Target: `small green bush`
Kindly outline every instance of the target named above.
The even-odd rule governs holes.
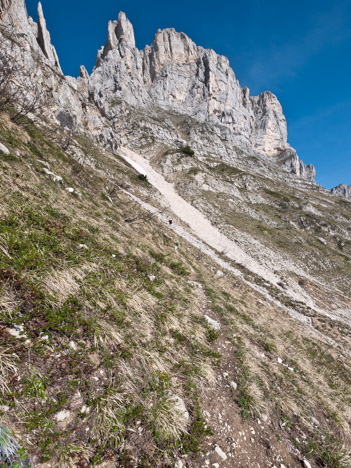
[[[180,148],[182,153],[183,153],[189,156],[194,156],[195,154],[195,153],[189,146],[185,146]]]

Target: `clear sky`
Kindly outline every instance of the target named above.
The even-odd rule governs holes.
[[[89,71],[93,68],[97,51],[106,41],[108,19],[116,19],[120,10],[125,11],[134,26],[137,45],[140,49],[151,43],[157,28],[173,27],[188,34],[197,44],[227,56],[242,86],[249,86],[252,96],[268,89],[278,96],[288,121],[289,142],[297,151],[304,163],[313,163],[317,170],[317,182],[328,188],[341,183],[351,184],[351,0],[219,0],[215,2],[206,0],[179,0],[175,2],[135,0],[42,0],[46,20],[64,72],[74,76],[78,76],[80,64],[84,64]],[[26,0],[28,12],[36,20],[37,0]]]

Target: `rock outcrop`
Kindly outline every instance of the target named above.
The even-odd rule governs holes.
[[[61,68],[59,64],[59,60],[56,51],[54,47],[51,43],[51,39],[49,31],[47,30],[45,17],[44,16],[42,6],[39,1],[38,8],[38,32],[37,39],[40,46],[44,54],[50,62],[53,65],[57,68],[62,72]]]
[[[28,16],[26,7],[25,0],[0,0],[0,20],[6,24],[12,27],[17,33],[22,32],[30,42],[31,46],[36,47],[35,41],[33,35],[33,31],[30,18]]]
[[[38,25],[28,15],[24,0],[0,0],[0,20],[5,24],[12,28],[16,33],[21,32],[26,40],[28,45],[35,51],[42,52],[50,64],[56,68],[62,73],[59,63],[58,57],[55,49],[51,42],[50,34],[46,27],[46,23],[41,3],[38,4]]]
[[[287,149],[279,155],[278,160],[285,170],[294,174],[300,177],[309,181],[313,181],[316,174],[316,170],[312,164],[306,165],[301,161],[296,153],[293,149]]]
[[[335,195],[340,197],[345,198],[348,200],[351,200],[351,185],[347,186],[346,184],[340,184],[332,189],[331,188],[331,193]]]
[[[3,24],[21,32],[22,40],[27,44],[20,50],[21,60],[39,85],[51,92],[54,103],[45,110],[46,115],[55,118],[60,125],[70,130],[85,133],[110,149],[116,149],[119,141],[128,144],[127,131],[124,124],[129,118],[130,107],[156,115],[161,111],[189,117],[203,128],[188,130],[188,137],[196,147],[202,143],[204,131],[213,137],[206,140],[206,151],[230,158],[230,154],[238,150],[246,154],[259,154],[283,165],[284,169],[312,182],[315,174],[313,166],[304,165],[287,142],[287,123],[277,97],[268,91],[252,97],[247,87],[241,88],[227,58],[198,46],[185,34],[177,32],[173,29],[158,30],[151,45],[142,50],[136,48],[133,26],[122,11],[117,21],[109,21],[106,45],[98,52],[95,68],[91,75],[82,66],[79,78],[63,77],[56,51],[52,44],[41,4],[38,5],[38,24],[28,17],[24,0],[0,0],[0,13]],[[148,128],[148,138],[164,139],[171,146],[184,139],[182,131],[171,125],[166,128],[162,117],[158,125]],[[43,64],[57,71],[58,75],[43,71]],[[134,139],[144,138],[140,125],[137,134],[132,135]],[[40,55],[41,65],[36,59]]]
[[[113,104],[118,98],[137,106],[156,106],[190,116],[200,122],[204,122],[230,129],[232,143],[246,151],[256,151],[273,157],[288,147],[286,122],[280,103],[272,93],[266,92],[257,97],[250,97],[248,88],[242,89],[226,57],[218,55],[212,50],[207,50],[197,46],[186,34],[177,32],[173,29],[158,30],[152,44],[141,51],[136,48],[133,28],[124,13],[120,13],[118,21],[109,23],[106,46],[99,51],[95,68],[90,78],[89,85],[90,92],[98,106],[110,115],[113,115]]]

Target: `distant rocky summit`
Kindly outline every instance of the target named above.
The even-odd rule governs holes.
[[[331,194],[332,193],[335,195],[351,200],[351,185],[347,186],[346,184],[339,184],[339,185],[331,190]]]

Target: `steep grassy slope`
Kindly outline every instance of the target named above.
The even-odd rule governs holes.
[[[0,341],[2,447],[17,453],[12,466],[29,455],[38,467],[137,466],[202,466],[207,460],[225,467],[270,466],[281,463],[294,468],[307,456],[313,466],[348,467],[350,440],[350,373],[349,356],[343,348],[334,348],[313,329],[292,320],[285,312],[229,273],[219,274],[217,264],[178,236],[171,228],[146,212],[127,195],[131,193],[160,209],[158,192],[115,156],[102,152],[81,136],[67,143],[67,137],[56,128],[39,128],[29,121],[17,127],[2,114],[0,122],[0,141],[12,151],[10,155],[0,154],[1,185],[0,190]],[[26,451],[20,451],[10,444],[15,438]],[[219,324],[214,329],[206,315]],[[217,446],[227,455],[225,460]]]

